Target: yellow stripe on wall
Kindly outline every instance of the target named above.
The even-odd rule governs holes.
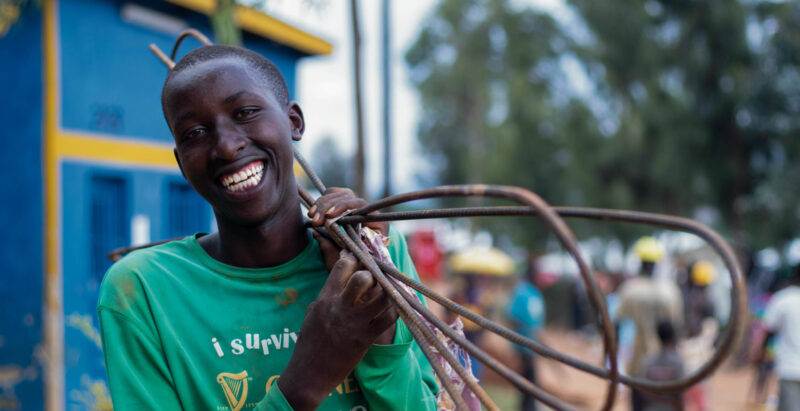
[[[253,33],[275,41],[295,48],[310,54],[323,55],[328,55],[332,53],[333,47],[331,44],[321,38],[307,33],[287,23],[253,9],[241,6],[239,6],[236,13],[237,23],[244,29]]]
[[[49,411],[59,411],[64,409],[65,403],[63,296],[60,243],[61,228],[60,219],[60,198],[59,163],[56,142],[58,131],[60,114],[58,0],[43,1],[43,72],[44,89],[43,138],[44,212],[45,225],[44,242],[44,258],[45,262],[44,285],[45,312],[43,320],[44,324],[44,346],[48,361],[45,370],[45,409]]]
[[[63,131],[58,135],[57,150],[59,157],[64,158],[80,160],[139,166],[177,169],[177,163],[173,154],[173,149],[172,145],[146,142],[139,140],[131,140]]]
[[[238,24],[242,29],[271,40],[292,47],[309,54],[318,55],[327,55],[332,53],[333,45],[320,37],[311,34],[281,20],[252,8],[238,5],[235,15]],[[200,13],[208,15],[212,14],[216,8],[217,0],[168,0],[169,2]]]

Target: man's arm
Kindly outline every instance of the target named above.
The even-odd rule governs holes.
[[[98,310],[105,359],[112,401],[115,410],[182,410],[181,404],[173,388],[173,382],[168,368],[164,360],[160,344],[154,336],[146,331],[146,327],[121,313],[101,306]]]
[[[372,409],[435,409],[436,384],[431,368],[405,326],[397,317],[395,309],[387,294],[368,271],[355,271],[357,264],[353,256],[348,253],[340,254],[334,243],[315,235],[331,274],[317,299],[309,308],[292,358],[277,383],[263,401],[275,408],[313,409],[354,369],[360,388]],[[347,189],[329,188],[307,212],[313,226],[323,226],[325,219],[336,218],[346,211],[363,207],[367,203]],[[399,269],[417,278],[402,236],[394,232],[389,252]],[[372,228],[387,234],[388,224],[367,224]],[[312,374],[306,372],[312,369],[317,371]]]
[[[386,294],[367,271],[356,271],[359,263],[351,253],[342,251],[317,299],[309,306],[293,353],[277,384],[287,403],[297,410],[315,410],[335,387],[346,378],[376,339],[397,321],[397,315],[387,301]]]

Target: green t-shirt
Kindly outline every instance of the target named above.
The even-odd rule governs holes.
[[[101,285],[98,312],[113,404],[116,410],[244,410],[291,410],[275,382],[291,357],[308,305],[316,299],[328,275],[318,244],[315,239],[295,258],[279,266],[259,269],[238,268],[216,261],[202,249],[195,236],[133,252],[111,267]],[[431,367],[403,322],[398,321],[393,345],[372,345],[350,376],[338,386],[320,406],[320,410],[434,410],[437,387]],[[392,259],[400,270],[413,278],[417,277],[402,236],[391,230],[389,249]]]

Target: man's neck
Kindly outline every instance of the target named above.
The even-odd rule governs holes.
[[[276,266],[286,262],[297,256],[308,245],[308,238],[299,207],[295,208],[287,208],[283,214],[274,216],[261,225],[244,227],[222,221],[218,221],[219,232],[202,238],[200,243],[207,253],[217,260],[236,267],[259,268]]]

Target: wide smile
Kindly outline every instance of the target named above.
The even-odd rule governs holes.
[[[235,171],[223,175],[219,177],[218,181],[221,185],[225,193],[235,197],[241,197],[256,191],[263,179],[267,166],[265,160],[255,160],[247,164]]]

